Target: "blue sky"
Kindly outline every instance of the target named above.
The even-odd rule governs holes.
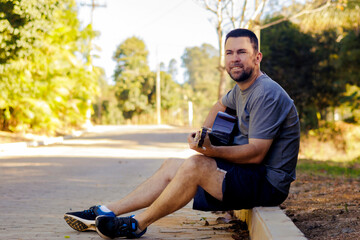
[[[94,40],[94,44],[102,50],[94,52],[101,57],[94,60],[94,64],[105,69],[108,82],[112,81],[111,77],[114,71],[115,63],[111,58],[117,46],[126,39],[133,36],[138,37],[144,41],[149,51],[149,66],[154,72],[156,68],[157,59],[167,65],[172,58],[176,59],[179,72],[176,80],[183,83],[183,71],[181,58],[186,47],[190,47],[199,46],[204,43],[208,43],[218,48],[216,29],[210,19],[216,16],[204,9],[193,0],[99,0],[94,2],[96,2],[107,7],[96,7],[93,14],[93,21],[94,29],[100,32],[100,36]],[[91,0],[77,0],[79,11],[79,18],[83,25],[90,23],[91,7],[82,5],[80,3],[91,4]]]

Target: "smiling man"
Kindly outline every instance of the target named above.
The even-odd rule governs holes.
[[[166,160],[158,171],[126,197],[116,202],[105,205],[98,205],[84,211],[66,213],[64,218],[71,227],[78,231],[95,230],[104,238],[113,238],[120,237],[137,238],[142,236],[146,231],[147,227],[157,220],[181,208],[194,199],[193,209],[208,211],[246,209],[258,206],[277,206],[287,198],[291,182],[295,180],[295,170],[299,148],[300,129],[298,116],[292,100],[284,90],[264,73],[260,71],[260,63],[262,59],[262,55],[258,48],[258,40],[254,33],[246,29],[235,29],[226,35],[225,48],[225,63],[227,71],[236,84],[226,95],[213,106],[204,122],[204,127],[211,128],[218,112],[232,109],[236,112],[237,120],[236,133],[231,146],[216,146],[212,144],[208,136],[206,136],[202,147],[198,147],[198,143],[195,138],[196,133],[189,134],[188,141],[190,148],[200,153],[185,160],[177,159]],[[116,217],[123,214],[129,213],[143,208],[147,208],[138,215],[129,217]]]

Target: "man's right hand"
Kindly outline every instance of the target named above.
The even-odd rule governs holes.
[[[189,134],[187,138],[190,149],[196,150],[198,143],[198,139],[194,137],[196,137],[196,135],[199,135],[200,131],[196,131],[198,132],[193,132]]]

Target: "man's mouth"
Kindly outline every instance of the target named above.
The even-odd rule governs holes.
[[[238,71],[242,69],[243,68],[239,66],[235,66],[231,68],[231,70]]]

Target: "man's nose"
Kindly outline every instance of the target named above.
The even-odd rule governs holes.
[[[238,54],[233,54],[232,59],[232,61],[236,62],[240,62],[241,60],[240,55]]]

